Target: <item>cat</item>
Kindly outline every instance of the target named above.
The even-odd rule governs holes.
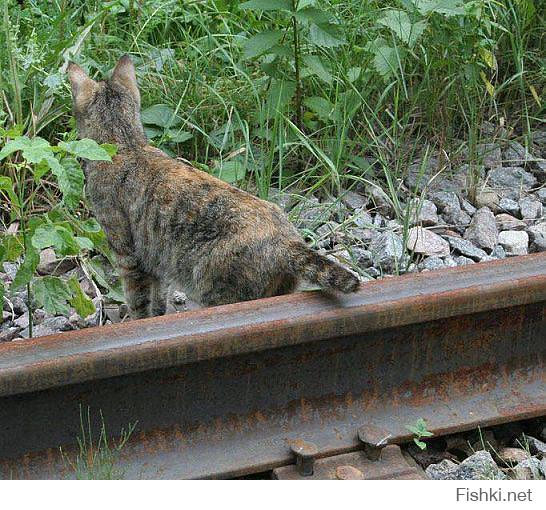
[[[105,81],[94,81],[76,64],[70,63],[67,70],[72,90],[73,106],[79,137],[117,145],[117,154],[109,161],[85,161],[86,191],[93,212],[104,231],[116,258],[130,315],[134,319],[165,314],[168,288],[173,285],[183,290],[190,299],[203,306],[210,306],[250,300],[293,292],[299,280],[306,280],[323,288],[347,293],[356,291],[360,281],[350,271],[307,247],[296,229],[278,206],[258,198],[169,156],[148,144],[140,118],[140,95],[134,65],[126,54],[118,62],[110,78]]]

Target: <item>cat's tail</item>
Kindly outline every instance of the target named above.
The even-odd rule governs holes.
[[[359,279],[353,274],[342,266],[302,244],[297,243],[292,252],[294,271],[297,277],[318,285],[322,288],[330,290],[335,290],[347,293],[355,292],[359,287]]]

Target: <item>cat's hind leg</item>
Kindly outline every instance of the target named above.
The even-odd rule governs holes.
[[[160,279],[156,279],[152,281],[151,290],[151,316],[158,316],[166,314],[167,302],[168,286],[163,284]]]
[[[142,271],[132,257],[118,257],[118,262],[120,274],[122,279],[125,298],[128,306],[131,318],[135,319],[144,318],[150,316],[150,307],[152,280],[149,274]]]

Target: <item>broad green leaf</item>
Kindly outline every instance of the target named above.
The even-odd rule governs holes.
[[[247,59],[256,57],[266,52],[279,42],[283,34],[282,30],[270,30],[261,32],[253,36],[244,42],[243,47],[243,57]]]
[[[304,99],[304,104],[309,108],[315,113],[323,120],[328,120],[330,119],[334,109],[333,105],[326,99],[322,97],[309,97]]]
[[[487,64],[490,69],[496,70],[497,68],[497,62],[495,57],[493,53],[487,49],[482,47],[481,46],[478,50],[480,55],[481,56],[483,61]]]
[[[333,81],[333,77],[330,72],[326,67],[320,57],[316,55],[307,55],[303,57],[304,64],[308,67],[312,74],[315,74],[326,83],[331,84]]]
[[[70,312],[70,308],[68,302],[72,297],[68,284],[63,280],[58,277],[50,276],[44,276],[35,280],[32,286],[34,294],[34,298],[39,302],[46,311],[52,314],[62,314],[66,315]]]
[[[290,102],[295,93],[296,88],[296,84],[293,82],[281,80],[272,80],[268,96],[266,110],[268,117],[272,117],[277,112],[282,112]]]
[[[0,238],[1,241],[0,246],[0,262],[8,261],[11,262],[15,262],[22,254],[24,248],[20,238],[15,234],[10,234],[4,233]]]
[[[345,37],[339,25],[329,24],[319,24],[321,25],[312,24],[309,33],[309,38],[312,43],[320,47],[325,47],[329,48],[336,47],[343,45],[346,41]]]
[[[414,4],[421,14],[438,13],[450,17],[448,16],[465,15],[464,0],[412,0]]]
[[[347,79],[352,83],[357,80],[360,76],[362,72],[362,68],[360,67],[351,67],[347,72]]]
[[[299,0],[297,3],[297,10],[301,10],[306,8],[310,6],[314,6],[316,4],[316,0]]]
[[[426,443],[415,438],[414,441],[414,442],[421,450],[425,450],[427,446]]]
[[[113,157],[117,152],[117,146],[114,144],[105,143],[100,145],[107,153],[110,157]]]
[[[180,117],[176,115],[175,111],[170,106],[163,104],[157,104],[152,106],[151,106],[141,112],[141,119],[144,124],[149,124],[165,128],[180,126],[181,121]]]
[[[83,195],[84,179],[83,171],[78,161],[71,157],[65,157],[62,161],[62,165],[52,167],[52,171],[56,177],[63,196],[63,203],[70,209],[74,209],[78,206],[79,202]]]
[[[15,208],[20,209],[20,203],[19,198],[15,192],[14,188],[14,184],[9,176],[0,176],[0,191],[5,191],[10,199],[12,206],[15,206]]]
[[[296,19],[303,22],[308,23],[313,23],[317,25],[327,24],[331,21],[332,17],[330,14],[322,10],[313,7],[309,7],[298,11],[295,15]]]
[[[70,299],[70,303],[72,306],[80,316],[80,317],[85,318],[92,314],[96,312],[95,306],[92,301],[82,290],[78,281],[75,277],[71,277],[68,281],[68,285],[73,296]]]
[[[39,255],[37,250],[33,246],[29,244],[26,250],[24,259],[22,264],[20,265],[15,277],[10,287],[10,291],[14,291],[24,286],[31,281],[39,262]]]
[[[251,0],[240,4],[239,8],[244,9],[249,9],[265,11],[270,11],[283,10],[292,11],[292,0]]]
[[[426,22],[422,21],[412,24],[408,15],[405,11],[394,9],[386,10],[382,18],[378,20],[378,23],[388,28],[402,41],[412,47],[423,32],[426,27]]]
[[[377,39],[369,46],[374,55],[373,61],[375,69],[385,79],[397,73],[399,64],[398,61],[400,50],[392,47],[382,39]]]
[[[39,163],[46,156],[52,154],[52,149],[48,142],[42,138],[38,137],[31,139],[26,136],[22,136],[10,141],[4,146],[0,152],[0,160],[17,151],[21,151],[24,158],[31,163]]]
[[[92,139],[84,138],[84,139],[67,142],[61,142],[57,145],[62,149],[76,157],[78,157],[94,161],[112,161],[109,153]]]
[[[231,184],[244,179],[246,174],[246,170],[245,165],[238,161],[234,160],[229,160],[231,161],[222,162],[219,167],[215,172],[216,176],[226,182]]]
[[[167,132],[168,141],[170,142],[177,143],[182,143],[189,140],[193,138],[193,137],[192,133],[186,131],[169,129]]]
[[[480,71],[480,76],[486,87],[488,94],[492,97],[496,96],[495,95],[495,88],[493,84],[489,81],[484,72],[485,71]]]
[[[46,248],[53,247],[56,253],[61,256],[78,255],[82,249],[92,249],[93,245],[92,241],[85,237],[75,237],[69,229],[61,225],[56,225],[49,223],[44,223],[36,229],[32,237],[32,244],[38,251]]]

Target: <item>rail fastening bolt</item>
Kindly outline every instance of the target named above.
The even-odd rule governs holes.
[[[302,440],[298,440],[291,444],[291,452],[296,456],[296,469],[301,476],[312,476],[314,471],[314,464],[315,458],[318,453],[318,448],[314,443],[308,442]]]

